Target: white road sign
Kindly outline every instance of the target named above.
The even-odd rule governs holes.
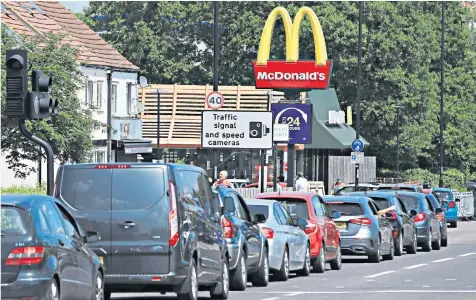
[[[363,164],[364,162],[364,153],[362,152],[351,152],[351,163],[354,164]]]
[[[216,110],[220,109],[224,104],[224,99],[223,95],[219,92],[214,91],[214,92],[209,93],[206,98],[206,102],[207,106],[211,109]]]
[[[289,125],[287,124],[274,124],[273,135],[273,141],[276,142],[289,142]]]
[[[202,111],[202,148],[258,149],[271,149],[273,145],[273,132],[272,128],[273,118],[272,112],[266,111]]]

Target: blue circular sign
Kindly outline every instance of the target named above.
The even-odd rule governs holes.
[[[359,139],[357,139],[353,141],[351,145],[352,151],[357,152],[362,152],[364,149],[364,144],[363,140]]]

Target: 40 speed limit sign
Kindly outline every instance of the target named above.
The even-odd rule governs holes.
[[[206,102],[207,106],[211,109],[216,110],[220,109],[224,104],[224,99],[223,95],[219,92],[214,91],[214,92],[209,93],[206,98]]]

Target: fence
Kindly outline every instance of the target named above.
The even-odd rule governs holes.
[[[337,178],[339,178],[345,183],[350,183],[354,182],[355,178],[355,165],[351,163],[351,156],[329,156],[328,165],[328,191],[331,191],[334,183]],[[364,157],[364,163],[359,165],[359,182],[363,183],[366,182],[374,182],[376,178],[376,157]]]
[[[260,193],[260,189],[258,188],[236,188],[235,191],[239,193],[244,199],[250,199],[254,198],[255,195]],[[293,191],[293,188],[282,188],[281,191]],[[265,192],[272,192],[274,191],[273,188],[267,188],[266,187]]]
[[[459,200],[457,202],[458,214],[458,218],[461,219],[469,221],[470,220],[475,220],[474,216],[475,212],[474,201],[474,197],[472,192],[453,192],[455,199]]]

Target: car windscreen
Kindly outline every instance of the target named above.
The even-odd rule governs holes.
[[[452,200],[451,198],[451,194],[449,192],[443,191],[433,191],[433,193],[438,200],[441,201],[447,201]]]
[[[419,211],[419,206],[420,202],[418,198],[413,196],[399,195],[398,194],[398,198],[402,201],[405,206],[405,207],[407,210],[408,211],[412,210]]]
[[[292,217],[296,217],[308,219],[310,217],[309,215],[308,208],[306,200],[302,199],[290,198],[276,198],[278,199],[273,199],[279,202],[288,211],[291,216]]]
[[[265,205],[259,205],[251,204],[247,204],[248,207],[250,211],[253,216],[259,214],[263,214],[268,220],[269,214],[269,207]]]
[[[31,233],[32,227],[31,218],[27,212],[23,209],[11,206],[1,206],[1,232],[2,236],[11,236],[26,235]]]
[[[385,209],[390,207],[390,204],[388,200],[384,198],[376,197],[369,197],[374,200],[374,201],[377,205],[380,210]]]
[[[360,204],[356,203],[344,203],[338,202],[340,203],[332,202],[327,202],[328,205],[331,211],[338,211],[343,216],[355,216],[364,215],[364,212]]]

